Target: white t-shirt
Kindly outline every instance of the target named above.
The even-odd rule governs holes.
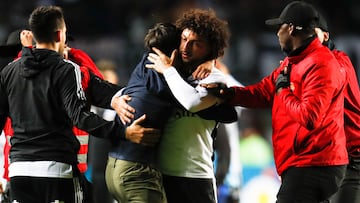
[[[213,139],[211,135],[217,123],[213,120],[206,120],[191,112],[185,109],[191,109],[195,112],[209,107],[217,103],[217,99],[207,94],[206,89],[199,86],[195,88],[184,81],[176,71],[175,69],[168,69],[164,73],[164,77],[177,100],[185,107],[183,108],[177,108],[172,115],[165,126],[164,132],[158,147],[158,167],[163,174],[172,176],[194,178],[214,178],[214,172],[212,159],[213,153]],[[214,69],[208,77],[203,80],[197,81],[192,81],[198,84],[216,82],[225,82],[226,78],[218,69]]]

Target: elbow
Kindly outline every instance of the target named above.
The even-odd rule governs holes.
[[[309,130],[313,130],[320,127],[321,123],[320,120],[316,119],[318,120],[309,120],[306,124],[306,128]]]
[[[316,128],[313,122],[307,122],[306,127],[306,129],[310,131],[315,129]]]
[[[313,130],[319,127],[321,123],[321,121],[319,115],[315,115],[314,113],[310,113],[307,119],[306,120],[305,125],[307,130]]]

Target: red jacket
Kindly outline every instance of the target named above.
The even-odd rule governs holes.
[[[88,72],[91,72],[100,78],[103,79],[103,77],[96,65],[93,61],[86,53],[79,49],[77,49],[71,48],[68,55],[69,59],[79,65],[80,67],[82,77],[81,80],[82,86],[85,92],[86,92],[88,87],[90,78],[90,73]],[[80,148],[78,154],[78,167],[81,173],[84,173],[87,169],[87,159],[88,147],[89,135],[90,134],[85,131],[81,130],[76,127],[73,127],[73,131],[74,133],[77,137],[80,143]]]
[[[350,59],[344,52],[337,50],[333,50],[334,55],[338,61],[341,67],[345,68],[347,78],[346,79],[346,83],[344,93],[344,118],[345,126],[344,124],[346,138],[347,142],[347,149],[350,156],[355,157],[360,157],[360,92],[359,85],[355,71]]]
[[[316,37],[299,55],[286,57],[283,63],[268,76],[263,79],[257,84],[245,87],[235,87],[235,97],[230,103],[251,108],[268,107],[272,107],[272,139],[274,151],[274,156],[278,174],[281,175],[284,171],[290,167],[345,165],[348,161],[344,131],[344,120],[343,116],[344,112],[344,98],[343,93],[345,81],[345,71],[341,69],[336,59],[328,48],[323,46]],[[284,88],[279,95],[276,95],[275,88],[275,81],[280,72],[284,67],[291,65],[290,80],[292,88]]]

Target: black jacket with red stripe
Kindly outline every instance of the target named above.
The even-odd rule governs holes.
[[[101,136],[105,138],[116,139],[124,136],[124,127],[119,123],[105,121],[100,117],[93,113],[89,112],[84,93],[81,86],[81,76],[79,66],[72,62],[64,59],[57,52],[45,49],[37,49],[23,48],[22,53],[22,57],[11,63],[2,70],[0,80],[0,127],[3,127],[7,116],[11,117],[14,135],[11,139],[11,146],[10,158],[12,162],[19,161],[55,161],[72,164],[77,164],[77,153],[79,149],[79,143],[71,130],[74,125],[94,135]]]

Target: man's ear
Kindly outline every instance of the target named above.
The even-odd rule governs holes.
[[[289,35],[293,36],[294,34],[294,30],[295,26],[293,24],[289,24],[288,29]]]
[[[330,35],[330,33],[329,32],[325,32],[324,30],[324,40],[325,42],[329,41]]]
[[[56,42],[60,42],[61,41],[61,37],[64,37],[60,35],[62,35],[60,30],[59,30],[55,32],[55,40]]]

